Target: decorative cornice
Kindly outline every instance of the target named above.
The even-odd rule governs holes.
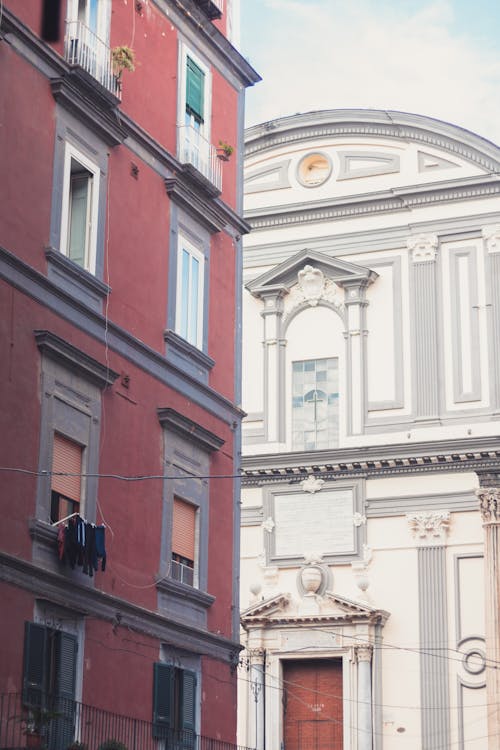
[[[195,443],[206,450],[211,452],[220,449],[226,441],[216,435],[174,409],[170,407],[165,408],[159,408],[157,411],[160,424],[165,428],[173,430],[185,438]]]
[[[311,475],[329,482],[343,478],[387,476],[437,472],[485,471],[498,466],[500,455],[500,437],[486,437],[444,441],[438,441],[380,446],[360,447],[319,451],[256,455],[243,457],[243,485],[250,485],[302,481]]]
[[[496,253],[500,253],[500,224],[494,224],[482,228],[482,236],[485,242],[487,249],[490,254]]]
[[[167,577],[162,577],[156,579],[156,586],[157,590],[170,596],[178,597],[183,600],[187,600],[204,609],[208,609],[215,601],[215,597],[192,586],[186,585]]]
[[[476,493],[480,503],[480,510],[484,526],[486,525],[500,524],[500,487],[484,487],[477,490]]]
[[[103,299],[107,297],[111,291],[111,287],[103,282],[68,258],[62,253],[51,247],[45,247],[45,254],[48,261],[59,268],[63,269],[66,276],[70,276],[80,284],[89,289],[95,294]]]
[[[176,620],[95,588],[82,585],[72,579],[45,569],[35,564],[0,551],[0,580],[29,591],[36,596],[42,596],[59,605],[115,623],[119,617],[120,626],[138,632],[146,634],[161,641],[227,662],[232,662],[235,651],[242,649],[239,644],[222,636]]]
[[[394,189],[344,197],[336,199],[331,198],[305,203],[284,205],[249,210],[244,213],[253,231],[276,227],[315,222],[321,222],[388,212],[406,212],[416,207],[436,203],[460,201],[492,196],[500,193],[500,178],[495,175],[468,178],[458,181],[451,181],[445,186],[433,184]]]
[[[164,341],[168,344],[172,345],[196,363],[200,367],[206,370],[211,370],[215,364],[215,360],[214,360],[206,354],[192,345],[172,330],[168,329],[164,331]]]
[[[443,543],[449,531],[451,519],[451,515],[449,511],[433,511],[429,512],[415,512],[411,513],[406,516],[409,527],[417,543],[428,543],[435,544],[439,542]]]
[[[209,193],[205,199],[203,195],[203,187],[200,183],[197,190],[192,188],[180,174],[173,177],[169,177],[165,179],[165,183],[166,191],[170,199],[189,213],[212,233],[218,232],[222,230],[226,223],[226,219],[218,207],[213,201]]]
[[[44,330],[35,330],[34,334],[37,345],[42,354],[48,357],[96,385],[102,389],[113,384],[119,374],[96,360],[51,332]]]
[[[246,149],[246,156],[288,144],[328,137],[338,137],[367,136],[379,138],[389,138],[426,144],[459,156],[481,167],[487,172],[498,172],[500,165],[500,149],[494,144],[469,131],[442,121],[420,115],[390,110],[341,109],[317,111],[281,118],[248,128],[245,133]]]

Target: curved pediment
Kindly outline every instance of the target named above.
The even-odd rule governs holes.
[[[383,623],[388,619],[389,613],[383,610],[376,608],[365,602],[356,601],[332,592],[326,591],[323,596],[304,596],[299,600],[295,600],[289,593],[280,593],[270,598],[261,600],[253,604],[244,611],[241,616],[241,623],[246,630],[255,627],[266,627],[312,623],[331,625],[360,623],[364,622],[368,624]]]

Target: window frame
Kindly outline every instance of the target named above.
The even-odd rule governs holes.
[[[96,271],[98,226],[99,214],[100,172],[99,166],[66,140],[64,152],[64,162],[60,235],[60,252],[67,258],[81,268],[95,275]],[[92,177],[90,194],[90,201],[87,195],[87,220],[91,227],[87,226],[85,240],[85,256],[83,266],[70,258],[70,226],[71,213],[70,209],[72,178],[71,165],[74,160],[83,167]]]
[[[203,350],[205,338],[205,255],[183,233],[179,233],[177,245],[176,292],[175,315],[175,333],[197,349]],[[191,281],[191,271],[193,259],[198,263],[197,301],[196,332],[195,337],[191,338],[190,331],[191,320],[189,314],[193,292]],[[186,323],[188,335],[184,335],[182,331],[184,327],[184,306],[185,296],[183,288],[184,273],[183,264],[183,253],[188,253],[189,259],[188,294],[185,306],[187,317]]]
[[[188,750],[194,748],[197,732],[199,696],[199,676],[196,671],[161,661],[153,663],[153,695],[152,718],[153,738],[166,741],[167,748],[171,743]],[[187,718],[185,695],[189,686],[191,701],[191,715]],[[164,694],[159,696],[163,688]]]
[[[190,115],[188,123],[186,118],[187,112],[187,89],[188,65],[187,60],[188,56],[192,61],[201,71],[204,75],[204,82],[203,95],[204,107],[203,118],[199,128],[195,128],[206,140],[210,142],[212,107],[212,75],[210,67],[184,42],[180,40],[179,61],[179,80],[178,103],[178,127],[189,125],[194,126]]]
[[[324,450],[338,447],[339,439],[338,434],[340,430],[340,410],[339,406],[340,388],[340,358],[338,357],[319,357],[307,359],[291,361],[291,442],[292,450],[297,451]],[[326,424],[327,442],[327,446],[318,446],[317,432],[320,419],[316,418],[314,422],[314,430],[316,434],[314,447],[305,445],[305,435],[307,431],[304,427],[301,431],[302,439],[300,444],[296,443],[294,436],[297,431],[295,428],[295,420],[298,415],[296,411],[297,407],[294,406],[295,392],[295,386],[300,384],[296,383],[295,374],[296,374],[295,365],[298,364],[314,363],[315,380],[310,386],[309,391],[317,392],[323,390],[317,378],[317,362],[323,362],[328,363],[329,359],[335,362],[336,379],[337,383],[336,400],[335,409],[332,415],[337,423],[337,440],[331,443],[328,439],[330,430],[329,423],[329,395],[328,388],[324,391],[327,398],[325,418]],[[305,404],[306,393],[305,392],[302,397]],[[326,369],[328,374],[328,366],[326,363]],[[308,402],[312,402],[310,398]]]

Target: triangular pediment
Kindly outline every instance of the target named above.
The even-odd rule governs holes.
[[[389,614],[383,610],[378,609],[365,602],[355,601],[335,593],[326,591],[322,597],[314,597],[315,607],[304,607],[304,601],[309,598],[303,596],[301,600],[293,601],[291,594],[280,593],[270,598],[261,600],[253,604],[242,612],[241,619],[242,625],[246,628],[260,626],[269,627],[302,623],[355,623],[364,622],[368,623],[383,622],[388,618]]]
[[[298,273],[306,266],[310,266],[321,271],[325,277],[330,279],[340,286],[348,285],[354,283],[369,284],[377,278],[378,274],[366,267],[328,256],[322,253],[305,248],[280,264],[262,274],[248,283],[246,287],[253,295],[258,297],[275,292],[287,292],[297,281]]]

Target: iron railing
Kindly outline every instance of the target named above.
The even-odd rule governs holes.
[[[227,742],[198,735],[191,731],[173,731],[162,725],[110,712],[65,698],[49,696],[43,699],[45,722],[41,727],[42,747],[48,750],[66,750],[75,742],[83,743],[88,750],[97,750],[107,740],[116,740],[124,744],[127,750],[250,750]],[[0,695],[0,750],[16,750],[32,746],[26,731],[30,725],[30,719],[36,715],[36,709],[31,710],[24,705],[21,694],[12,693]]]
[[[178,149],[178,157],[181,162],[185,164],[190,164],[220,191],[222,188],[222,171],[221,162],[217,156],[217,148],[208,142],[196,128],[190,125],[179,126]]]
[[[117,97],[121,95],[120,81],[113,71],[112,55],[109,46],[93,32],[90,28],[80,21],[66,22],[65,51],[65,59],[72,65],[77,65],[81,67],[101,84],[105,88]]]

